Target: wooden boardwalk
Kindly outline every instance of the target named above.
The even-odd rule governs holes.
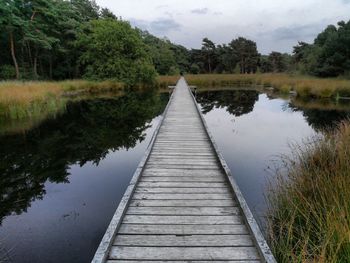
[[[276,262],[273,257],[247,205],[224,160],[220,154],[209,132],[193,96],[185,80],[181,77],[170,99],[162,120],[142,161],[137,169],[94,257],[93,263],[107,262],[111,263],[160,262],[236,262],[254,263],[261,262]]]

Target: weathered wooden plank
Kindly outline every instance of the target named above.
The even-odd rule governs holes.
[[[165,141],[159,139],[156,141],[156,145],[171,145],[176,146],[185,145],[191,145],[199,147],[211,147],[209,141],[196,140],[195,142],[194,140],[188,141]]]
[[[133,200],[130,202],[130,206],[156,206],[158,207],[163,206],[167,207],[171,206],[176,207],[224,207],[236,206],[236,202],[232,200]]]
[[[123,221],[124,223],[133,224],[155,224],[153,223],[162,224],[187,224],[191,225],[202,224],[242,224],[243,222],[241,217],[236,215],[211,216],[175,216],[177,215],[172,216],[146,215],[125,215]]]
[[[166,155],[182,155],[186,156],[191,155],[201,155],[205,156],[210,155],[211,151],[209,149],[205,150],[198,150],[178,149],[174,150],[168,149],[170,150],[161,149],[157,149],[159,150],[155,150],[151,153],[155,154],[162,155],[168,154]]]
[[[220,188],[227,187],[227,184],[225,183],[216,183],[196,182],[140,182],[138,185],[141,187],[186,187],[192,188],[201,187],[206,187],[204,188],[211,187],[213,188],[218,187]]]
[[[166,136],[162,135],[157,137],[157,141],[159,142],[166,143],[184,143],[184,142],[188,143],[192,142],[201,143],[207,143],[208,141],[207,137],[203,136],[191,136],[193,137],[187,136],[188,137],[181,136],[177,137],[173,136]]]
[[[126,214],[131,215],[205,215],[240,215],[240,211],[238,207],[129,207]]]
[[[214,160],[218,161],[216,160],[218,159],[211,155],[206,154],[208,155],[200,154],[202,155],[192,154],[183,155],[177,154],[178,155],[174,154],[173,155],[167,154],[154,154],[150,157],[154,160],[177,160],[181,161],[182,160],[195,162],[196,161],[205,160],[203,161],[210,160],[210,161]]]
[[[148,180],[156,180],[159,178],[164,178],[173,177],[173,180],[179,180],[184,181],[188,180],[186,179],[187,177],[191,181],[195,180],[196,181],[206,180],[215,181],[215,179],[220,180],[224,179],[224,181],[228,181],[227,180],[222,174],[215,175],[208,173],[209,174],[198,173],[200,174],[182,173],[174,172],[172,169],[171,173],[167,172],[160,172],[150,171],[146,173],[148,174],[143,174],[143,179],[151,178]]]
[[[177,164],[164,164],[161,163],[157,164],[147,164],[147,168],[157,168],[174,169],[178,169],[180,168],[190,170],[202,169],[213,170],[217,170],[216,165],[210,165],[190,164],[181,164],[183,165]]]
[[[181,160],[188,160],[195,161],[199,159],[200,160],[217,160],[217,158],[216,157],[209,154],[193,155],[192,155],[189,153],[185,154],[187,155],[182,155],[174,153],[171,155],[170,153],[166,154],[165,155],[165,151],[163,154],[155,153],[151,155],[151,158],[156,159],[160,159],[160,160],[164,159]]]
[[[215,176],[223,175],[220,170],[214,169],[206,169],[206,167],[199,167],[195,169],[188,169],[188,167],[182,167],[180,166],[176,168],[172,168],[169,172],[169,169],[166,167],[158,167],[154,165],[152,166],[147,167],[147,170],[145,170],[145,173],[176,173],[180,174],[197,175],[217,175]]]
[[[158,140],[155,144],[155,146],[159,146],[184,147],[206,147],[210,148],[211,147],[208,141],[204,142],[200,141],[187,141],[189,142],[183,141],[182,142],[176,141],[166,141]]]
[[[194,162],[197,161],[202,161],[200,160],[207,161],[205,160],[211,161],[215,160],[217,163],[217,158],[211,155],[206,152],[202,154],[198,155],[197,154],[193,154],[190,152],[182,152],[186,155],[182,155],[181,153],[175,152],[167,152],[163,151],[165,152],[154,152],[151,156],[152,159],[163,160],[163,159],[178,160],[176,161],[185,160]]]
[[[250,246],[254,246],[252,239],[249,235],[189,235],[185,236],[173,235],[118,235],[115,240],[113,246],[136,246],[159,247],[233,247],[240,246],[238,247]]]
[[[152,149],[156,152],[164,153],[167,152],[177,153],[186,152],[190,153],[195,152],[199,152],[197,153],[204,152],[205,154],[209,154],[212,153],[212,149],[208,146],[183,147],[174,145],[172,146],[157,145]]]
[[[177,187],[169,188],[153,188],[155,187],[149,188],[141,187],[137,187],[135,193],[176,193],[200,193],[204,194],[209,193],[231,193],[231,191],[227,188],[175,188]]]
[[[199,130],[202,130],[203,128],[202,124],[201,124],[197,122],[192,124],[188,124],[179,122],[165,122],[162,130],[168,131],[171,132],[176,132],[178,131],[183,133],[184,132],[188,130],[194,133]]]
[[[146,182],[226,182],[226,178],[222,176],[213,177],[199,176],[177,176],[173,175],[175,176],[147,176],[143,177],[141,181]]]
[[[240,234],[248,234],[249,232],[245,225],[174,225],[166,224],[162,225],[152,224],[147,225],[137,224],[127,224],[123,223],[119,229],[119,234],[150,234],[159,235],[163,234],[186,235],[198,235],[202,234],[207,235],[217,235]]]
[[[175,124],[171,124],[167,123],[169,124],[164,126],[163,125],[162,132],[168,132],[177,133],[177,132],[181,133],[190,132],[194,134],[196,134],[196,131],[200,130],[204,127],[198,125],[196,126],[188,125],[190,126],[180,126]],[[167,126],[169,127],[166,127]]]
[[[212,151],[211,150],[210,148],[204,149],[194,148],[196,149],[185,149],[179,148],[173,149],[175,148],[170,148],[158,147],[158,149],[153,149],[152,153],[163,154],[186,154],[191,155],[189,154],[196,155],[202,155],[200,154],[206,155],[210,155]]]
[[[213,263],[213,261],[200,261],[196,260],[194,261],[190,260],[182,261],[170,261],[152,260],[142,260],[142,262],[143,263]],[[240,260],[230,261],[226,261],[225,259],[224,263],[261,263],[261,261],[259,260],[246,260],[242,261]],[[105,262],[108,263],[140,263],[141,261],[137,260],[136,261],[130,260],[109,260]]]
[[[175,194],[175,193],[170,194],[164,193],[135,193],[133,196],[133,200],[204,200],[231,200],[233,195],[229,194],[225,194],[221,193],[217,194],[206,194],[184,193],[179,193]]]
[[[208,166],[213,167],[217,167],[217,161],[215,160],[196,160],[198,161],[193,160],[189,160],[179,159],[181,160],[175,159],[167,159],[159,160],[161,159],[155,160],[153,158],[149,160],[148,163],[149,166],[166,165],[186,167],[188,166],[190,167],[199,166],[203,166],[207,167]]]
[[[255,247],[185,247],[132,247],[112,246],[110,253],[110,259],[119,259],[142,260],[214,260],[212,261],[219,260],[254,260],[260,258]]]
[[[196,131],[199,129],[197,128],[198,129],[181,128],[177,128],[173,127],[175,128],[165,128],[161,130],[162,134],[176,134],[186,136],[186,134],[196,136],[194,135],[198,135],[198,134]],[[202,135],[202,133],[199,133],[199,135],[203,136]]]
[[[216,170],[217,172],[216,165],[216,161],[201,161],[195,162],[197,161],[192,161],[192,162],[188,160],[182,162],[180,161],[174,160],[170,160],[158,161],[150,160],[147,165],[148,168],[165,168],[165,170],[168,166],[174,169],[185,168],[192,169],[196,168],[197,169],[204,169],[211,168],[211,170]]]
[[[207,140],[207,138],[205,132],[192,131],[188,131],[184,132],[185,131],[180,132],[180,131],[175,132],[170,130],[171,131],[160,130],[159,132],[159,136],[161,136],[157,138],[170,138],[178,140],[178,139],[185,138],[186,135],[188,140],[193,139],[201,138],[202,139]]]
[[[166,150],[172,152],[185,152],[183,151],[190,152],[196,152],[201,151],[210,152],[211,150],[212,149],[208,146],[195,146],[191,145],[187,146],[177,145],[162,145],[156,144],[153,149],[156,151],[160,150],[162,151]]]
[[[166,175],[167,174],[176,174],[176,176],[181,176],[179,175],[188,176],[223,176],[223,173],[219,170],[195,169],[197,170],[180,169],[182,168],[172,169],[170,172],[168,169],[160,167],[156,167],[150,168],[148,167],[143,173],[143,175],[154,174]]]

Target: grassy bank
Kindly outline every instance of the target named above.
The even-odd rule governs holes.
[[[33,119],[41,117],[45,115],[49,116],[50,115],[55,114],[64,108],[69,97],[80,94],[93,94],[111,91],[115,91],[123,89],[123,85],[117,82],[108,81],[100,82],[77,80],[72,81],[50,82],[17,82],[11,81],[0,82],[0,119],[9,119],[13,120],[28,119]]]
[[[199,87],[213,87],[236,86],[258,85],[262,85],[266,87],[272,87],[282,93],[288,93],[292,91],[296,92],[298,96],[303,97],[328,98],[335,97],[333,98],[342,97],[350,97],[350,81],[342,79],[323,79],[304,76],[297,76],[285,74],[207,74],[200,74],[198,75],[186,75],[186,79],[190,85],[195,85]],[[162,76],[157,79],[161,87],[165,87],[168,85],[174,85],[174,84],[178,78],[177,76]]]
[[[0,82],[0,121],[5,119],[10,120],[18,120],[43,118],[57,113],[64,109],[67,101],[73,96],[79,94],[97,94],[105,92],[124,90],[124,84],[112,81],[99,82],[80,80],[74,80],[72,81],[50,82],[21,82],[9,81]],[[186,75],[186,78],[190,85],[195,85],[199,88],[209,88],[237,86],[246,86],[273,87],[280,92],[287,94],[291,91],[295,91],[299,97],[330,98],[337,98],[340,96],[350,96],[350,81],[338,79],[319,79],[302,76],[292,76],[285,74],[247,74],[243,75],[237,74],[208,74],[204,75]],[[180,76],[159,76],[154,86],[163,90],[168,90],[167,86],[175,84]]]
[[[278,174],[277,182],[272,188],[268,198],[270,206],[268,214],[269,238],[273,251],[279,262],[335,262],[350,262],[350,139],[350,122],[342,122],[336,131],[327,133],[324,138],[315,139],[299,147],[295,147],[292,156],[284,159],[285,167]]]

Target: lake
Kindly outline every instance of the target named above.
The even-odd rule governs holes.
[[[65,111],[54,118],[46,120],[37,126],[24,132],[0,133],[0,196],[0,258],[13,262],[87,262],[91,260],[117,206],[149,142],[169,97],[168,93],[142,92],[111,98],[85,99],[68,104]],[[301,142],[311,136],[321,133],[324,128],[333,127],[336,122],[350,116],[350,104],[330,101],[299,101],[293,98],[279,98],[270,92],[248,89],[214,90],[197,92],[196,96],[212,134],[238,183],[253,213],[260,216],[264,213],[266,206],[264,199],[268,181],[273,181],[273,166],[280,164],[279,156],[290,152],[289,144]]]

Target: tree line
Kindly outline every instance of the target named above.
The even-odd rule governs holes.
[[[294,71],[323,77],[343,75],[348,73],[350,69],[350,22],[339,22],[337,26],[330,26],[317,36],[313,44],[301,42],[295,47],[292,55],[284,53],[272,52],[268,55],[259,54],[256,43],[243,37],[239,37],[226,44],[216,44],[208,38],[203,39],[201,49],[188,49],[182,46],[171,43],[168,39],[156,37],[146,31],[131,27],[129,23],[119,18],[106,8],[102,8],[93,0],[3,0],[0,4],[0,79],[70,79],[74,78],[107,79],[112,78],[130,84],[152,82],[157,74],[163,75],[183,73],[230,73],[283,72]]]
[[[338,22],[337,26],[333,25],[329,25],[325,30],[318,35],[312,44],[310,44],[303,42],[299,42],[297,46],[294,47],[293,56],[297,70],[309,74],[322,77],[333,77],[346,74],[346,75],[350,75],[350,20],[347,22],[342,21]]]

